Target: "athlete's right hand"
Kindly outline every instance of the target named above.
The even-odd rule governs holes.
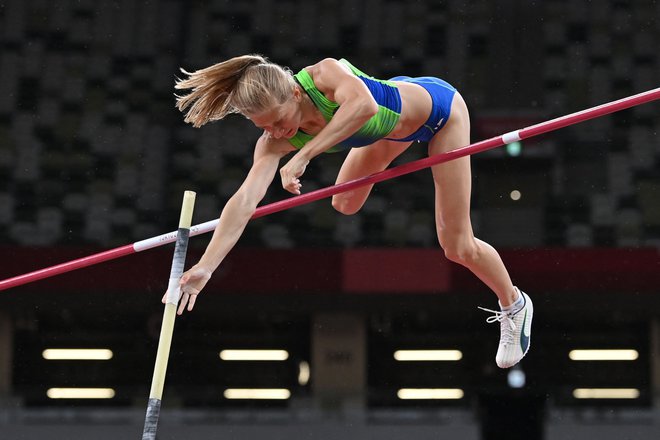
[[[212,271],[206,268],[196,265],[195,265],[181,276],[179,283],[180,284],[181,294],[177,314],[181,315],[186,308],[186,303],[188,311],[192,311],[198,295],[205,286],[212,275]],[[167,292],[166,292],[162,299],[162,303],[166,304]]]

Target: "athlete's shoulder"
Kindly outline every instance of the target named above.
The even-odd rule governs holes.
[[[321,79],[328,76],[337,76],[337,74],[347,73],[350,74],[351,72],[344,63],[334,58],[325,58],[314,64],[304,68],[314,79]]]
[[[336,89],[338,86],[347,81],[354,81],[355,76],[351,70],[343,63],[339,60],[332,58],[325,58],[317,63],[307,67],[305,69],[313,79],[314,83],[319,90],[326,92]]]
[[[340,63],[340,61],[334,58],[330,57],[327,57],[309,66],[305,67],[306,70],[313,69],[321,69],[326,68],[329,66],[334,66]]]

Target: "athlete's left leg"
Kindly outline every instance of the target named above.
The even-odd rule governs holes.
[[[447,258],[463,265],[469,269],[495,292],[503,306],[509,305],[516,299],[517,295],[509,275],[498,253],[493,247],[474,236],[470,218],[471,176],[470,157],[464,157],[432,167],[433,176],[435,185],[436,223],[438,238]],[[449,151],[469,144],[470,122],[467,107],[462,97],[456,93],[453,100],[450,118],[442,129],[429,143],[429,154],[433,155]]]
[[[499,299],[501,311],[489,310],[495,314],[487,322],[500,322],[500,342],[496,357],[497,366],[508,368],[519,362],[529,349],[533,306],[530,298],[513,286],[511,279],[497,251],[490,245],[474,237],[470,216],[471,179],[470,158],[464,157],[432,167],[436,193],[436,224],[439,241],[449,259],[461,264],[469,269],[495,292]],[[469,135],[470,127],[467,107],[462,97],[457,92],[453,99],[450,118],[440,132],[429,143],[429,154],[443,153],[469,144]]]

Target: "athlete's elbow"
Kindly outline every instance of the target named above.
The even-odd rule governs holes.
[[[356,126],[360,127],[367,123],[373,116],[377,114],[378,110],[377,103],[375,107],[370,104],[365,103],[361,103],[352,108],[352,111],[346,113],[350,116],[350,122]]]
[[[370,119],[378,113],[379,107],[376,101],[372,99],[364,101],[360,107],[359,113],[361,117],[365,119],[365,121]]]

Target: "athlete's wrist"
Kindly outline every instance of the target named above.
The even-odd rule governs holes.
[[[300,158],[310,161],[317,156],[322,153],[329,149],[332,146],[325,147],[321,144],[313,141],[311,141],[298,151],[297,155],[300,155]]]
[[[301,149],[294,155],[296,159],[301,160],[303,160],[308,162],[317,154],[312,154],[311,149],[309,144],[307,145]]]
[[[208,258],[205,254],[194,267],[196,269],[203,272],[206,272],[209,278],[217,268],[221,262],[216,262],[214,258]]]

